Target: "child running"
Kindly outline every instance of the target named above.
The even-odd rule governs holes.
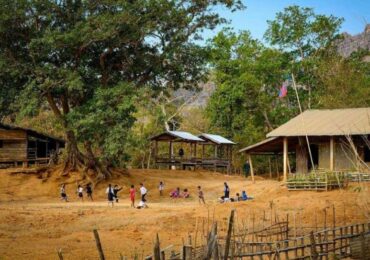
[[[146,202],[146,198],[145,198],[147,194],[147,189],[145,188],[143,183],[140,183],[140,187],[141,185],[140,189],[141,197],[141,201],[145,203]]]
[[[88,199],[89,197],[91,201],[93,201],[92,192],[91,184],[87,184],[86,187],[86,192]]]
[[[78,197],[83,203],[83,187],[80,185],[78,185],[77,191]]]
[[[111,184],[109,184],[107,190],[106,188],[106,192],[108,199],[108,206],[110,203],[112,208],[114,205],[114,192],[112,187]]]
[[[199,204],[206,204],[205,202],[204,195],[203,190],[202,192],[201,186],[198,186],[198,194]]]
[[[65,184],[62,184],[60,190],[61,196],[61,200],[65,200],[63,201],[68,202],[68,198],[66,193]]]
[[[135,208],[135,197],[136,191],[133,184],[132,186],[131,184],[131,187],[129,191],[130,195],[131,205],[132,208]]]
[[[122,188],[121,186],[119,189],[118,185],[115,185],[113,190],[115,199],[117,204],[119,200],[118,197],[118,192],[123,189]]]

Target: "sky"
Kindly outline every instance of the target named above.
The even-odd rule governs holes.
[[[261,40],[263,40],[263,35],[267,28],[267,20],[273,20],[277,12],[281,11],[286,7],[293,4],[301,6],[314,8],[314,13],[319,14],[331,15],[344,18],[341,31],[354,35],[363,32],[366,23],[370,23],[370,0],[294,0],[243,0],[244,4],[247,8],[243,10],[232,13],[225,8],[218,8],[217,10],[219,14],[232,22],[227,26],[235,29],[236,31],[243,30],[249,30],[254,38]],[[204,32],[204,38],[209,38],[215,35],[221,28],[219,27],[217,30]]]

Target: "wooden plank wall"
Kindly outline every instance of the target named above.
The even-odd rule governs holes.
[[[19,130],[10,130],[0,129],[0,140],[23,140],[27,139],[27,134],[25,131]]]
[[[27,159],[27,132],[20,130],[10,130],[0,129],[0,140],[2,140],[3,145],[0,149],[0,162],[6,162],[23,161]]]

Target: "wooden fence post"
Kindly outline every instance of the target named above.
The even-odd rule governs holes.
[[[212,256],[217,243],[217,222],[213,224],[211,232],[209,233],[207,245],[207,250],[206,254],[204,258],[204,260],[210,260]]]
[[[189,260],[193,259],[192,254],[192,246],[184,245],[183,248],[183,254],[182,259],[185,260]]]
[[[234,214],[235,210],[233,209],[231,212],[229,222],[227,235],[226,240],[224,256],[224,260],[227,260],[229,255],[230,242],[231,240],[232,231],[234,223]]]
[[[311,259],[316,260],[318,259],[318,254],[316,250],[316,245],[315,238],[312,230],[310,234],[311,250]]]
[[[101,244],[99,235],[97,230],[95,228],[93,231],[96,243],[97,248],[99,253],[99,256],[100,260],[105,260],[105,258]]]
[[[153,250],[153,254],[154,260],[161,260],[161,254],[160,245],[158,233],[157,234],[156,239]]]
[[[63,260],[63,258],[62,249],[59,249],[57,253],[58,253],[59,260]]]

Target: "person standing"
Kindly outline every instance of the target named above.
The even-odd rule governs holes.
[[[160,181],[158,188],[159,190],[160,196],[163,196],[164,185],[163,181]]]
[[[87,184],[86,187],[86,192],[88,199],[89,197],[91,201],[93,201],[92,192],[91,184]]]
[[[250,173],[250,164],[248,160],[246,160],[246,161],[243,168],[244,169],[244,173],[245,177],[248,177]]]
[[[61,196],[61,200],[65,200],[63,201],[68,202],[68,198],[66,192],[65,185],[64,182],[61,186],[60,190]]]
[[[136,191],[133,184],[132,186],[131,184],[131,187],[129,191],[130,195],[131,205],[131,207],[135,208],[135,197]]]
[[[112,184],[109,184],[107,190],[106,188],[106,192],[108,199],[108,206],[110,203],[113,208],[114,204],[114,191],[111,185]]]
[[[83,187],[80,185],[78,185],[77,191],[78,197],[82,202],[83,200]]]
[[[122,190],[122,187],[118,187],[118,185],[115,185],[113,190],[116,203],[118,203],[119,199],[118,198],[118,192]]]
[[[230,196],[230,190],[228,185],[225,181],[224,184],[224,200],[228,200]]]
[[[142,182],[141,184],[140,182],[140,187],[141,185],[140,189],[141,197],[141,201],[145,202],[144,203],[146,202],[146,198],[145,198],[147,194],[147,190]]]
[[[198,194],[199,204],[206,204],[205,202],[204,195],[203,190],[202,192],[201,186],[198,186]]]

